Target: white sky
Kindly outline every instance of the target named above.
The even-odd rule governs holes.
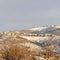
[[[60,25],[60,0],[0,0],[0,31],[11,30],[17,29],[17,30],[21,29],[25,29],[37,26],[46,25],[53,25],[51,24],[56,25]]]

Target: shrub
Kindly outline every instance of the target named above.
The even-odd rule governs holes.
[[[18,60],[22,59],[27,60],[34,60],[35,58],[33,57],[37,54],[36,53],[35,51],[32,51],[28,48],[26,48],[15,45],[16,46],[11,46],[11,47],[6,49],[2,54],[2,57],[6,60]]]

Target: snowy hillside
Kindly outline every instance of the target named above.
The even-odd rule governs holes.
[[[35,27],[37,28],[32,28],[28,30],[33,30],[34,31],[39,30],[39,31],[48,27]]]

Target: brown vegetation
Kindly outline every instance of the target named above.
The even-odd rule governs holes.
[[[5,49],[5,50],[2,54],[2,58],[6,60],[21,60],[19,59],[24,60],[36,60],[35,56],[38,56],[36,52],[34,51],[32,51],[28,48],[27,48],[20,46],[14,45],[16,46],[12,46],[9,48]],[[60,60],[60,58],[53,53],[50,49],[46,49],[45,53],[40,53],[40,55],[39,56],[46,59],[47,60]]]
[[[17,46],[11,46],[9,49],[5,50],[2,54],[2,58],[6,59],[5,60],[9,59],[7,60],[19,60],[21,59],[24,60],[22,59],[27,60],[31,60],[36,59],[33,57],[37,54],[36,53],[35,51],[31,51],[29,48],[25,48]]]

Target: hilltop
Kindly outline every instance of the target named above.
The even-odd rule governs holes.
[[[51,55],[48,55],[49,57],[45,56],[47,53],[50,53],[48,52],[46,53],[47,50],[49,50],[52,55],[53,52],[53,57],[58,56],[60,56],[60,26],[53,25],[51,26],[46,26],[33,28],[25,30],[9,31],[5,32],[0,32],[0,55],[2,51],[3,52],[6,50],[4,49],[8,49],[12,47],[10,46],[16,46],[23,47],[25,50],[26,48],[29,49],[31,51],[35,51],[36,55],[34,55],[37,60],[38,58],[41,59],[43,59],[43,60],[47,58],[51,57],[49,56]],[[40,52],[42,55],[42,56],[40,56]],[[45,57],[42,57],[43,55]]]

